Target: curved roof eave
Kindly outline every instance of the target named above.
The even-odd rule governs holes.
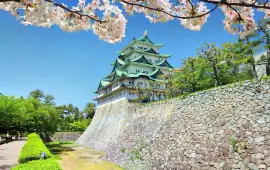
[[[164,63],[166,63],[169,67],[170,68],[175,68],[165,59],[155,65],[160,66],[161,65]],[[163,66],[161,66],[161,67],[162,67]]]
[[[157,54],[144,51],[140,51],[136,49],[130,49],[126,51],[125,52],[120,54],[122,56],[124,56],[121,58],[125,58],[125,56],[131,53],[132,52],[142,53],[150,55],[164,58],[168,58],[172,56],[171,54]]]
[[[152,63],[151,63],[147,60],[143,54],[141,55],[139,55],[141,56],[135,59],[131,60],[131,62],[135,62],[143,58],[143,59],[147,64],[152,65]]]

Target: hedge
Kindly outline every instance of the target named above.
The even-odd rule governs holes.
[[[41,153],[44,152],[46,153],[46,158],[49,158],[53,156],[44,144],[42,140],[38,134],[33,133],[29,135],[28,134],[28,139],[26,143],[23,147],[20,154],[18,161],[20,163],[25,163],[34,160],[39,160],[41,156]]]
[[[12,168],[11,170],[61,170],[61,168],[57,161],[55,159],[51,158],[50,159],[36,160],[28,162],[29,163],[20,164]]]

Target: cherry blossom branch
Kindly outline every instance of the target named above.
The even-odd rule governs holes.
[[[248,3],[243,2],[239,3],[232,2],[228,2],[225,0],[218,1],[204,0],[199,0],[206,3],[208,3],[218,5],[218,4],[221,5],[234,6],[245,7],[249,7],[259,9],[270,9],[270,6],[267,6],[267,4],[269,0],[268,0],[263,4],[265,5],[259,5],[255,3],[250,4]]]
[[[78,11],[72,10],[68,7],[58,3],[52,0],[45,0],[43,1],[49,2],[55,5],[56,6],[57,6],[73,14],[79,15],[81,17],[86,17],[92,20],[99,22],[105,22],[107,21],[97,19],[95,16],[91,16],[86,14],[81,13],[81,11]],[[20,2],[23,0],[0,0],[0,2]]]
[[[190,1],[192,0],[187,0],[191,6],[192,8],[192,10],[194,10],[194,6],[192,2]]]
[[[20,2],[22,0],[0,0],[0,2]]]
[[[138,6],[144,8],[149,9],[153,11],[157,11],[163,13],[172,17],[182,19],[186,19],[199,18],[204,16],[208,14],[209,14],[217,9],[218,5],[215,5],[215,7],[207,12],[199,15],[189,16],[189,17],[174,15],[168,12],[167,12],[160,8],[154,8],[140,4],[129,2],[125,0],[119,0],[119,2],[122,2],[129,5]]]
[[[235,11],[238,15],[239,18],[238,19],[239,21],[242,20],[241,13],[240,15],[239,11],[230,5],[228,5],[228,7]]]
[[[107,21],[100,20],[94,17],[95,16],[86,15],[88,14],[79,13],[82,11],[76,11],[72,10],[66,6],[63,5],[55,2],[56,1],[50,0],[44,0],[47,2],[53,3],[54,5],[63,9],[73,14],[76,14],[80,16],[81,17],[87,17],[91,19],[92,20],[99,22],[105,22]]]

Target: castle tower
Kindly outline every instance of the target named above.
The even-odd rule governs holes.
[[[127,98],[129,100],[133,100],[138,98],[136,90],[137,85],[140,84],[142,87],[153,86],[154,96],[153,95],[154,100],[161,99],[165,97],[165,81],[160,79],[159,75],[167,73],[174,68],[169,64],[167,60],[171,55],[165,54],[160,54],[159,50],[164,44],[156,44],[149,39],[146,31],[141,38],[137,39],[133,38],[132,42],[118,53],[117,59],[112,64],[113,68],[110,74],[103,78],[100,82],[98,88],[95,92],[98,96],[93,100],[97,100],[99,105],[103,104],[123,98]],[[149,81],[149,80],[153,80],[151,82],[160,82],[154,85]]]

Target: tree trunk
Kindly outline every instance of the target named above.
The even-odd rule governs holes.
[[[196,82],[193,82],[192,85],[192,92],[196,92]]]
[[[169,77],[170,81],[169,79],[170,83],[170,89],[171,97],[173,97],[173,93],[172,84],[172,77],[171,72],[169,76],[171,77]]]
[[[196,83],[194,73],[195,72],[194,63],[193,62],[191,63],[192,69],[192,92],[196,92]]]
[[[252,64],[252,69],[253,77],[257,80],[258,79],[256,69],[256,65],[254,64]]]
[[[270,47],[267,47],[266,62],[266,75],[269,76],[270,76]],[[267,35],[266,44],[269,45],[270,43],[270,36],[269,38],[268,33],[267,31]]]
[[[213,69],[215,78],[218,86],[222,85],[221,84],[219,79],[217,70],[216,65],[213,65]]]
[[[237,80],[237,82],[239,82],[239,78],[237,66],[235,64],[234,67],[234,71],[233,71]]]

